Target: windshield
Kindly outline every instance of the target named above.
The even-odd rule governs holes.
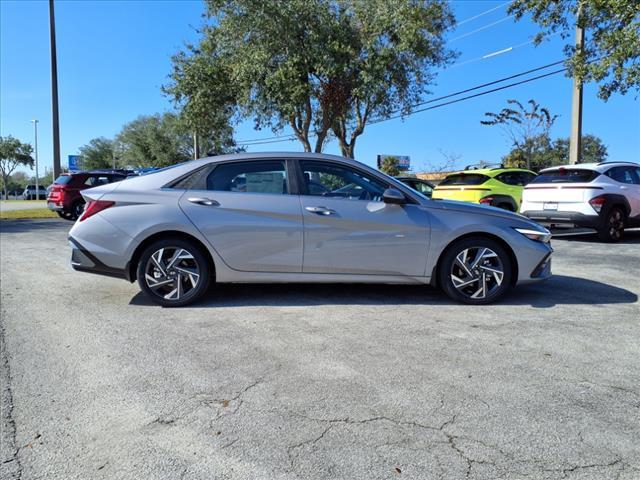
[[[489,177],[485,175],[477,174],[460,173],[447,176],[442,182],[440,182],[439,186],[456,185],[479,185],[487,181]]]
[[[60,175],[54,182],[54,184],[61,184],[61,185],[69,183],[72,177],[70,176],[72,175]]]
[[[599,176],[599,173],[595,171],[584,169],[566,169],[562,168],[562,169],[555,170],[542,173],[531,182],[532,184],[543,183],[586,183],[590,182]]]

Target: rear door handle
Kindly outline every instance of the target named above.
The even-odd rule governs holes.
[[[311,207],[310,205],[309,207],[305,207],[306,210],[312,213],[314,213],[320,215],[331,215],[336,213],[336,211],[323,206]]]
[[[190,197],[192,198],[188,198],[188,201],[192,203],[207,206],[218,206],[221,204],[215,200],[209,198],[203,197]]]

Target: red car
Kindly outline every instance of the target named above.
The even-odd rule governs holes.
[[[121,181],[127,177],[128,173],[124,171],[87,171],[89,172],[66,173],[60,175],[55,181],[47,198],[47,205],[49,209],[54,211],[62,218],[70,220],[76,220],[84,210],[85,202],[80,192],[82,190],[113,182]]]

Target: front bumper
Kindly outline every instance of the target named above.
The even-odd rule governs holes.
[[[77,240],[70,236],[68,238],[72,250],[71,261],[71,265],[74,270],[84,272],[102,275],[129,280],[128,268],[122,269],[115,268],[108,266],[103,263],[81,245]]]
[[[580,212],[566,211],[554,211],[550,210],[544,211],[523,211],[521,214],[535,221],[544,225],[573,225],[578,227],[597,228],[601,225],[601,218],[597,215],[586,215]]]

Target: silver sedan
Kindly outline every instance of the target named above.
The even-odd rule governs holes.
[[[551,276],[549,231],[522,216],[495,208],[457,202],[431,200],[397,180],[356,161],[329,155],[302,153],[245,153],[208,158],[181,164],[146,175],[82,191],[87,207],[70,232],[73,269],[138,281],[140,288],[155,302],[163,306],[183,306],[199,299],[214,282],[400,283],[437,285],[456,301],[481,305],[497,300],[513,286],[543,280]]]

